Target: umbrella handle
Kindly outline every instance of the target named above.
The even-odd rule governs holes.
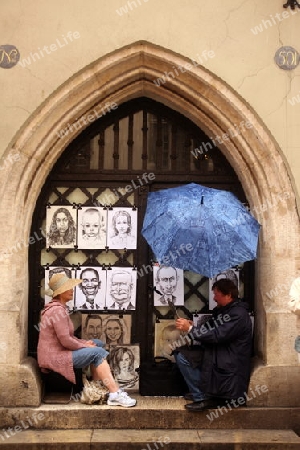
[[[169,307],[171,308],[174,315],[176,315],[177,318],[181,318],[180,317],[177,312],[176,308],[174,304],[171,300],[167,300],[168,302]]]
[[[164,295],[154,286],[153,287],[149,285],[148,285],[149,288],[154,291],[160,295]]]

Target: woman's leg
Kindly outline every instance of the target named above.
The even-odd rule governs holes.
[[[136,400],[129,397],[126,392],[121,391],[118,385],[112,375],[109,365],[106,360],[108,353],[103,347],[93,347],[83,348],[72,351],[73,365],[76,368],[83,368],[91,365],[92,374],[93,380],[100,380],[108,389],[110,393],[107,404],[111,406],[118,406],[130,407],[135,406]]]
[[[104,385],[108,388],[109,392],[117,392],[119,388],[118,384],[116,382],[113,377],[111,372],[110,367],[106,360],[103,360],[101,364],[97,367],[93,364],[90,365],[92,377],[93,380],[98,380],[102,381]],[[105,343],[98,339],[93,339],[93,341],[97,346],[98,347],[104,347]]]
[[[98,347],[92,347],[79,349],[72,352],[73,360],[73,364],[75,368],[82,368],[90,366],[93,380],[100,380],[108,389],[111,394],[118,391],[119,387],[114,379],[110,369],[110,367],[106,359],[108,352],[102,347],[103,343],[98,340],[94,340],[94,341]]]
[[[136,405],[136,400],[130,398],[128,394],[120,389],[113,377],[108,363],[106,360],[108,353],[103,347],[99,346],[95,347],[87,347],[72,351],[73,367],[83,369],[84,367],[91,366],[93,380],[100,380],[106,386],[109,391],[109,396],[107,402],[108,405],[113,406],[122,406],[129,408]]]
[[[101,364],[96,367],[94,365],[93,370],[94,370],[93,379],[97,380],[101,380],[103,384],[107,387],[110,393],[107,402],[108,405],[113,406],[118,406],[131,407],[136,405],[136,400],[129,397],[127,393],[119,389],[119,387],[115,381],[113,377],[109,365],[105,359]]]
[[[108,389],[110,393],[117,392],[119,388],[118,384],[117,384],[112,375],[110,367],[106,360],[104,360],[101,364],[96,367],[92,364],[91,363],[91,368],[92,376],[93,380],[99,380],[103,382],[103,383]]]

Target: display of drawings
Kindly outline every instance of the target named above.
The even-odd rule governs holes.
[[[95,339],[99,339],[109,345],[118,345],[129,344],[131,341],[131,327],[132,317],[128,314],[124,315],[110,314],[98,314],[82,313],[81,319],[82,317],[81,337],[88,340]]]
[[[154,297],[154,306],[168,306],[168,302],[172,303],[176,306],[184,305],[184,279],[183,270],[170,266],[156,264],[153,267],[153,285],[155,286]]]
[[[81,268],[72,269],[67,267],[51,267],[45,268],[45,286],[47,287],[50,279],[53,274],[59,272],[65,272],[69,278],[80,278],[83,282],[75,287],[74,299],[67,304],[69,309],[88,310],[102,310],[106,308],[110,310],[136,310],[136,293],[137,271],[132,268],[126,267],[112,267],[108,270],[98,266],[81,266]],[[45,304],[51,300],[51,297],[47,295],[47,288],[45,294]]]
[[[139,376],[137,370],[140,364],[140,349],[139,344],[131,344],[131,323],[132,319],[131,315],[124,315],[90,314],[82,313],[82,319],[81,338],[89,340],[94,339],[99,339],[106,344],[105,347],[109,352],[108,361],[115,378],[121,388],[133,390],[138,390],[139,386]]]
[[[77,245],[78,249],[103,249],[107,246],[111,249],[137,249],[137,208],[116,207],[109,209],[102,207],[91,206],[78,208],[71,206],[52,206],[46,209],[46,247],[59,248],[71,248]]]
[[[140,349],[139,344],[132,344],[128,345],[109,345],[109,354],[108,361],[112,372],[114,376],[120,387],[120,388],[128,390],[138,390],[139,386],[139,375],[138,370],[140,363]]]

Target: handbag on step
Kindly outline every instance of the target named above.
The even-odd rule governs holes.
[[[80,398],[80,402],[86,404],[95,404],[93,403],[102,404],[106,404],[109,394],[109,390],[103,384],[100,380],[88,380],[86,374],[83,374],[83,384],[84,386]]]

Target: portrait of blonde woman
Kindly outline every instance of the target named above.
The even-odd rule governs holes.
[[[122,315],[121,317],[117,315],[102,315],[103,321],[103,331],[102,340],[108,345],[116,345],[129,344],[131,336],[131,315]]]

